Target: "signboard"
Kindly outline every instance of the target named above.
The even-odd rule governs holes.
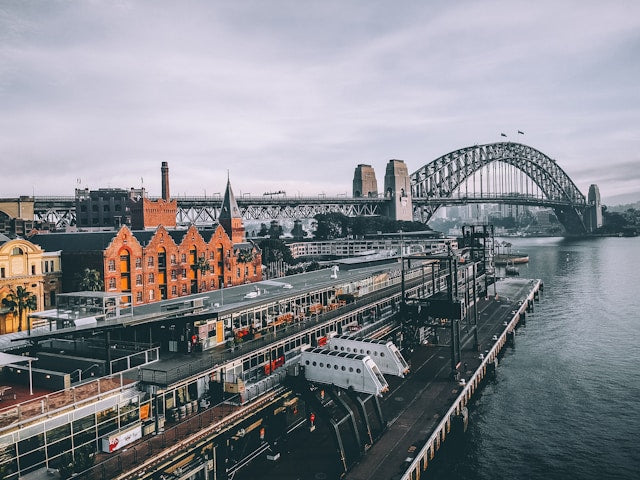
[[[119,432],[115,432],[101,438],[101,443],[102,451],[106,453],[111,453],[142,438],[142,431],[141,424],[137,424]]]

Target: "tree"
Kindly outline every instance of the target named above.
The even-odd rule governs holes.
[[[242,263],[249,263],[253,261],[255,257],[252,249],[241,249],[238,253],[237,257],[239,262]]]
[[[299,220],[295,220],[294,222],[294,226],[291,232],[292,236],[294,239],[299,241],[303,239],[303,238],[307,236],[308,232],[305,231],[302,226],[302,222]]]
[[[267,237],[269,234],[269,229],[265,223],[261,223],[260,229],[258,233],[258,236],[261,237]]]
[[[313,261],[309,263],[310,264],[306,267],[306,271],[308,272],[315,271],[321,269],[321,266],[317,261]]]
[[[316,240],[329,240],[348,236],[350,219],[341,213],[333,212],[326,214],[318,214],[313,217],[317,223],[317,227],[315,233]]]
[[[272,220],[269,229],[268,234],[271,239],[279,239],[283,234],[283,228],[276,220]]]
[[[289,248],[284,241],[277,239],[264,239],[258,244],[262,252],[262,260],[264,264],[268,265],[269,263],[281,260],[288,264],[293,264],[294,260]]]
[[[77,275],[76,279],[78,287],[78,290],[85,291],[102,291],[104,287],[104,283],[102,279],[99,271],[95,269],[85,268],[82,273]]]
[[[10,292],[6,297],[2,299],[2,304],[12,312],[18,311],[18,331],[22,331],[22,322],[24,314],[37,309],[37,297],[22,286],[18,286],[15,290],[11,289]]]

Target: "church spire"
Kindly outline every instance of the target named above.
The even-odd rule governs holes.
[[[219,217],[219,221],[231,239],[233,243],[240,243],[244,241],[244,236],[245,232],[242,219],[242,216],[231,187],[230,180],[228,179],[224,197]]]

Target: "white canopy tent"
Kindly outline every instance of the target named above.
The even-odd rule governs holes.
[[[32,362],[37,360],[37,358],[18,355],[11,354],[0,352],[0,368],[6,366],[12,366],[16,367],[19,365],[14,365],[23,362],[28,362],[29,374],[29,379],[30,395],[33,395],[32,367]]]

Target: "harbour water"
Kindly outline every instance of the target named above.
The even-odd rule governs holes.
[[[488,383],[471,408],[469,429],[464,440],[458,444],[450,444],[428,470],[427,478],[456,480],[471,479],[638,479],[640,470],[640,238],[603,238],[574,240],[557,238],[509,239],[513,246],[511,250],[525,252],[531,257],[529,264],[519,266],[520,276],[543,279],[544,294],[524,327],[518,330],[515,352],[508,349],[499,366],[496,379]]]

